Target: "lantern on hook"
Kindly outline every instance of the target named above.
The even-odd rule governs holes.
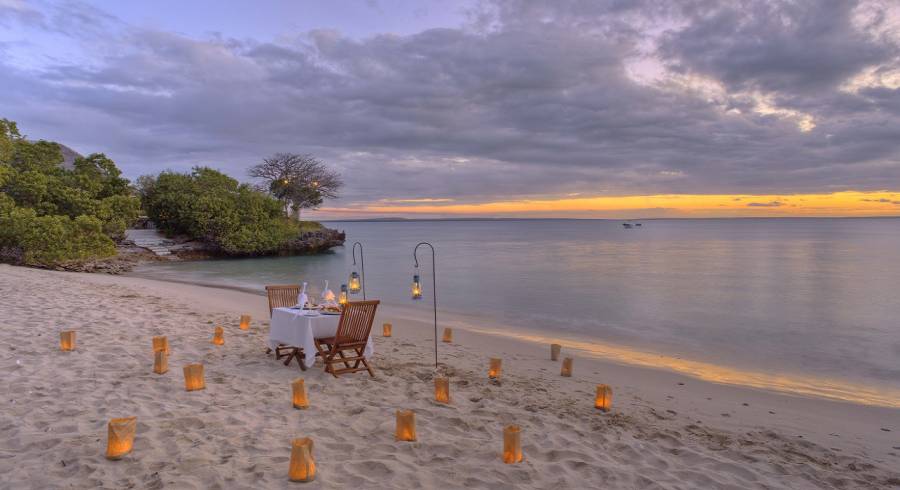
[[[412,295],[412,300],[419,300],[423,298],[420,277],[418,274],[415,274],[413,278],[412,289],[411,287]]]
[[[340,293],[338,301],[338,303],[342,306],[346,305],[348,302],[348,294],[347,285],[342,284],[340,289]]]
[[[352,294],[358,294],[361,290],[360,275],[355,271],[353,271],[350,276],[348,286],[349,284],[349,292]]]

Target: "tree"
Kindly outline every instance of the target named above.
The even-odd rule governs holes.
[[[281,202],[287,215],[294,213],[299,221],[301,209],[314,208],[322,204],[324,199],[337,197],[343,183],[338,173],[328,168],[323,162],[308,154],[277,153],[271,157],[264,159],[262,163],[254,166],[248,172],[250,176],[264,181],[262,188]]]

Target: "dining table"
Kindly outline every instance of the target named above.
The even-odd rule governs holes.
[[[302,356],[299,360],[303,363],[302,368],[313,366],[317,351],[315,345],[315,338],[335,337],[339,324],[341,314],[324,314],[317,310],[307,310],[294,307],[281,307],[272,309],[268,345],[273,350],[280,345],[285,345],[302,349]],[[363,354],[366,358],[370,358],[374,352],[373,342],[370,334]]]

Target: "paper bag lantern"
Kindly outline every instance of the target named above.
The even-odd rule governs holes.
[[[166,336],[155,336],[152,338],[153,352],[158,352],[162,351],[168,354],[170,353],[168,341]]]
[[[224,345],[224,329],[220,326],[216,326],[215,329],[213,338],[212,343],[216,345]]]
[[[503,437],[504,442],[503,451],[503,461],[507,464],[513,464],[521,462],[523,458],[522,452],[520,435],[521,431],[520,427],[516,425],[510,425],[504,428]]]
[[[305,409],[309,407],[309,403],[305,386],[304,379],[299,378],[292,382],[293,403],[294,408],[301,409]]]
[[[154,365],[153,369],[154,373],[161,374],[166,373],[168,369],[167,364],[167,355],[166,351],[161,350],[154,353]]]
[[[596,387],[595,408],[608,413],[611,409],[612,399],[612,390],[610,386],[603,384],[598,384]]]
[[[489,368],[489,378],[495,379],[500,377],[501,371],[502,359],[498,358],[491,358]]]
[[[443,336],[442,341],[447,343],[451,343],[452,341],[452,328],[445,328],[443,332]]]
[[[293,439],[289,470],[289,480],[297,482],[308,482],[314,480],[316,472],[316,467],[313,455],[313,439],[308,438],[301,438]]]
[[[60,334],[60,347],[62,351],[71,351],[75,350],[76,340],[76,331],[61,331]]]
[[[435,400],[442,403],[450,403],[449,384],[449,378],[445,377],[435,377],[434,381],[435,385]]]
[[[202,364],[192,364],[183,367],[185,382],[186,391],[192,391],[205,389],[204,369]]]
[[[551,360],[554,361],[558,361],[562,346],[559,344],[551,344]]]
[[[412,410],[397,410],[396,415],[396,439],[399,441],[416,441],[415,414]]]
[[[573,358],[568,357],[563,360],[561,371],[561,376],[566,377],[571,377],[572,373],[573,365]]]
[[[108,426],[108,443],[106,453],[107,458],[113,460],[119,459],[131,452],[136,431],[136,421],[137,417],[128,417],[126,418],[114,418],[109,421]]]
[[[240,329],[244,330],[248,330],[250,326],[251,319],[250,315],[245,314],[240,316]]]
[[[383,326],[383,337],[391,337],[392,335],[392,324],[390,323],[384,323]]]

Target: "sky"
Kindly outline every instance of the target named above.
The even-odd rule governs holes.
[[[276,152],[311,153],[341,173],[345,184],[341,195],[309,215],[319,218],[430,217],[553,217],[600,218],[796,216],[900,216],[900,2],[888,0],[742,1],[585,0],[357,1],[92,1],[0,0],[0,116],[14,120],[29,138],[59,141],[84,154],[103,151],[130,177],[208,165],[248,182],[247,169]]]

